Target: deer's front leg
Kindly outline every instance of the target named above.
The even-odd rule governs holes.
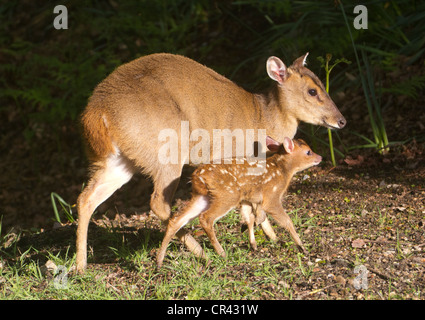
[[[305,254],[309,253],[304,247],[300,239],[290,218],[281,205],[279,199],[270,203],[264,204],[263,205],[264,210],[268,213],[275,219],[277,223],[288,231],[295,242],[299,250]]]

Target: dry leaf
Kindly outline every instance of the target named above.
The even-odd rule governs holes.
[[[364,240],[362,239],[357,239],[352,242],[352,247],[355,248],[361,248],[366,244]]]
[[[352,159],[352,158],[348,156],[344,161],[346,163],[350,166],[356,166],[361,165],[364,161],[364,157],[358,154],[357,159]]]

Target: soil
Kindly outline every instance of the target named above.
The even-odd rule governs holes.
[[[422,299],[421,293],[425,285],[425,165],[423,149],[410,160],[401,154],[393,159],[372,156],[365,158],[361,164],[319,168],[298,174],[295,178],[284,201],[284,206],[294,219],[296,213],[304,221],[298,231],[310,254],[302,259],[308,276],[299,272],[298,277],[291,282],[281,281],[279,286],[262,284],[260,289],[265,289],[263,299],[281,299],[283,287],[290,286],[296,293],[295,299],[364,299],[366,287],[368,297],[375,299]],[[163,235],[163,229],[156,218],[146,210],[135,208],[133,213],[127,208],[128,215],[121,208],[140,201],[139,197],[132,192],[130,185],[119,192],[114,201],[108,201],[115,209],[113,214],[96,215],[90,227],[89,245],[96,253],[96,257],[89,267],[104,270],[115,275],[109,281],[113,284],[135,278],[134,268],[127,265],[125,261],[119,261],[110,250],[103,252],[105,245],[105,234],[108,228],[114,228],[125,237],[129,245],[136,249],[148,232],[151,239],[150,254],[153,269],[155,265],[155,254]],[[56,252],[71,247],[70,252],[74,252],[76,224],[67,223],[49,228],[38,233],[26,233],[18,243],[21,252],[32,245],[40,254],[32,258],[44,258],[42,252]],[[279,251],[285,250],[296,256],[295,246],[286,244],[290,239],[283,229],[278,228],[279,244],[268,247],[266,241],[259,245],[259,251],[253,252],[240,236],[240,225],[229,227],[222,224],[220,228],[240,238],[239,245],[245,247],[248,255],[265,257],[277,268],[300,268],[296,262],[282,261]],[[200,227],[191,230],[202,244],[208,241]],[[190,187],[181,192],[183,199],[188,199]],[[177,199],[176,205],[177,209],[184,205],[186,200]],[[240,265],[241,271],[249,273],[250,265]],[[257,229],[256,238],[265,238],[260,229]],[[253,272],[251,281],[255,282],[255,272]],[[148,201],[148,192],[142,200]]]

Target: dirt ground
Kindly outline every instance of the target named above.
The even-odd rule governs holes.
[[[302,222],[298,230],[305,245],[311,254],[303,259],[304,271],[297,271],[293,282],[280,281],[278,286],[262,284],[263,299],[284,299],[282,291],[286,285],[296,292],[295,299],[364,299],[366,294],[368,299],[422,299],[425,285],[425,164],[423,150],[417,150],[413,144],[396,157],[383,159],[378,156],[370,156],[351,165],[341,165],[335,168],[329,166],[311,170],[297,175],[284,202],[284,207],[290,212],[293,219],[301,218]],[[89,247],[94,248],[97,257],[89,267],[112,272],[115,276],[107,279],[112,285],[137,277],[130,267],[119,261],[109,249],[104,252],[102,248],[108,245],[102,235],[109,226],[117,229],[126,239],[135,251],[148,227],[152,230],[150,252],[152,268],[155,267],[155,254],[163,235],[159,220],[149,213],[149,207],[132,208],[130,204],[137,205],[140,199],[131,182],[101,209],[110,212],[104,215],[97,214],[90,227]],[[295,247],[287,244],[290,236],[278,228],[279,240],[278,245],[268,246],[262,231],[257,229],[256,234],[260,249],[253,253],[248,244],[241,236],[237,245],[243,246],[249,256],[266,258],[276,268],[299,269]],[[47,228],[41,233],[24,235],[19,242],[22,252],[31,245],[39,251],[39,258],[43,259],[42,251],[64,250],[71,245],[71,254],[74,250],[76,224],[67,224],[61,227]],[[181,190],[176,203],[177,208],[183,206],[189,194],[189,186],[185,191]],[[230,227],[222,223],[219,228],[237,236],[240,232],[240,225]],[[201,243],[207,243],[207,238],[198,226],[191,231]],[[251,279],[254,284],[257,277],[248,264],[242,264],[240,272],[252,274]],[[295,258],[291,261],[282,261],[280,250],[289,251]],[[406,156],[407,149],[410,156],[412,151],[417,153],[413,159]],[[143,199],[147,200],[149,191]]]

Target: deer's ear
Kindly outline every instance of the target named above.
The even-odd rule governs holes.
[[[285,137],[284,140],[283,144],[284,148],[287,153],[292,153],[294,150],[294,145],[293,140],[287,137]]]
[[[269,150],[273,152],[278,152],[281,145],[281,144],[269,136],[267,136],[266,139],[266,145]]]
[[[293,65],[299,67],[305,67],[306,65],[306,61],[307,57],[309,54],[309,52],[308,52],[302,56],[298,58],[294,61]]]
[[[288,76],[288,74],[287,69],[285,65],[279,58],[272,56],[268,58],[266,66],[269,77],[274,80],[281,84],[285,81]]]

